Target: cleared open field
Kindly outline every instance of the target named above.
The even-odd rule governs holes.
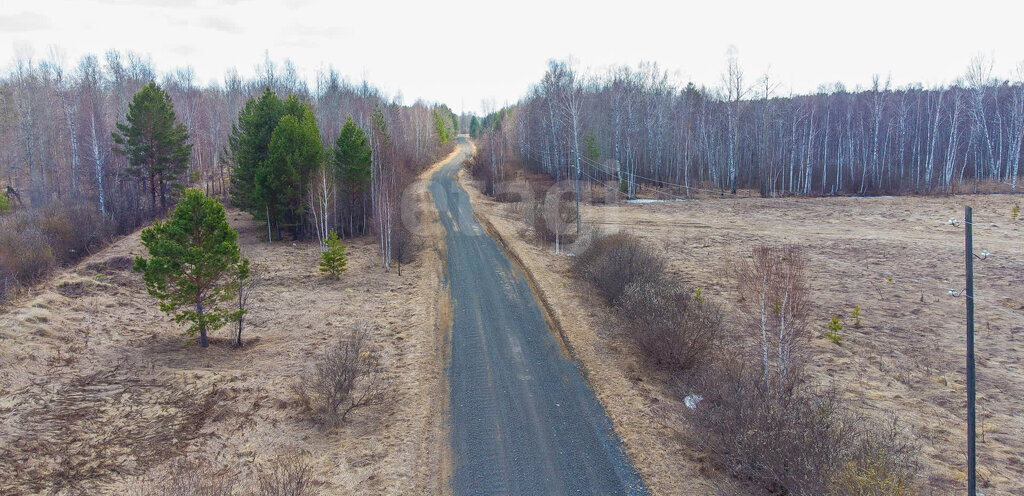
[[[813,305],[810,373],[819,383],[839,387],[852,407],[880,419],[895,411],[919,444],[923,468],[920,484],[924,494],[949,494],[962,489],[966,478],[965,299],[950,296],[947,290],[964,288],[964,228],[948,225],[949,218],[963,218],[963,205],[974,206],[975,252],[991,251],[987,260],[976,260],[979,485],[986,494],[1022,494],[1024,484],[1024,294],[1024,219],[1011,220],[1011,207],[1022,200],[1020,196],[959,196],[955,197],[847,198],[785,200],[709,198],[692,201],[637,204],[584,205],[583,218],[587,229],[628,230],[655,246],[668,260],[668,272],[724,305],[734,330],[742,325],[734,310],[737,301],[735,268],[759,244],[799,246],[806,258]],[[538,245],[522,219],[524,208],[514,203],[498,203],[485,198],[474,188],[474,202],[534,275],[626,445],[627,450],[655,494],[688,494],[704,492],[719,476],[704,470],[700,454],[685,447],[686,426],[675,413],[682,408],[665,388],[665,378],[652,374],[636,357],[615,318],[587,286],[569,275],[569,256],[555,256],[552,248]],[[821,336],[833,315],[846,319],[842,344],[836,344]],[[861,309],[861,326],[854,326],[850,313],[856,305]]]

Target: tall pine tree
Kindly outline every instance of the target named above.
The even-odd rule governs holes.
[[[264,206],[255,199],[255,179],[257,171],[267,160],[271,136],[284,112],[284,102],[267,87],[258,99],[250,98],[239,114],[237,124],[233,125],[229,143],[231,157],[234,164],[231,176],[231,203],[260,219],[264,219]]]
[[[355,221],[354,216],[357,198],[370,186],[371,176],[372,150],[366,135],[364,131],[356,125],[350,115],[342,128],[333,151],[333,166],[336,180],[346,191],[348,203],[349,225],[348,233],[355,236]]]
[[[117,131],[112,132],[115,151],[128,157],[129,173],[148,183],[151,211],[155,211],[158,192],[161,212],[167,210],[168,186],[176,186],[181,175],[186,171],[191,155],[192,145],[188,142],[189,136],[183,123],[175,124],[176,117],[170,96],[152,81],[135,94],[125,117],[126,123],[116,123]]]
[[[478,118],[474,115],[471,119],[469,129],[470,136],[475,139],[478,135],[481,127]]]
[[[280,239],[282,226],[292,226],[295,237],[304,237],[305,192],[309,179],[319,166],[323,158],[323,146],[310,108],[293,95],[283,101],[267,87],[258,99],[250,98],[239,114],[238,122],[233,128],[229,140],[230,154],[233,161],[231,203],[267,223],[268,236]],[[282,121],[289,118],[281,129]]]
[[[440,145],[446,145],[451,139],[451,135],[447,126],[445,116],[437,110],[441,107],[436,107],[433,111],[434,125],[435,131],[437,134]]]
[[[305,235],[305,221],[307,188],[314,173],[318,170],[323,160],[324,150],[314,115],[307,105],[299,104],[298,116],[288,113],[282,117],[273,131],[268,149],[268,157],[256,175],[256,198],[266,204],[271,223],[277,225],[280,238],[280,228],[282,223],[292,228],[294,237],[301,238]],[[293,100],[289,98],[286,105]]]

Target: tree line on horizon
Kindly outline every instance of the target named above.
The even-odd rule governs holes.
[[[72,66],[56,51],[40,62],[26,55],[16,59],[0,77],[0,184],[16,189],[27,204],[40,206],[59,200],[88,197],[98,209],[130,231],[150,218],[150,184],[127,172],[127,157],[114,152],[117,124],[124,121],[134,95],[153,80],[169,97],[178,122],[184,126],[191,149],[184,168],[174,182],[199,186],[210,195],[229,196],[231,164],[229,140],[240,112],[250,98],[259,96],[268,88],[283,99],[292,95],[310,107],[324,143],[334,143],[349,115],[360,128],[368,131],[375,108],[381,110],[394,143],[394,162],[404,167],[428,164],[442,155],[457,125],[450,108],[418,101],[409,106],[388,97],[367,82],[351,83],[331,68],[318,73],[312,85],[300,77],[290,60],[280,65],[268,59],[256,68],[257,76],[245,79],[234,69],[227,71],[222,81],[199,85],[190,66],[158,74],[151,60],[136,53],[111,50],[102,57],[87,54]],[[446,117],[438,128],[438,114]]]
[[[18,58],[0,78],[0,190],[15,199],[0,204],[0,298],[45,274],[53,266],[74,261],[114,238],[169,212],[187,186],[197,188],[225,203],[229,201],[267,224],[270,239],[317,237],[323,244],[332,230],[345,237],[379,234],[383,268],[405,255],[410,236],[400,225],[400,193],[422,169],[450,152],[459,121],[447,106],[391,99],[367,83],[351,84],[332,69],[318,73],[312,89],[287,60],[282,67],[267,59],[248,80],[229,70],[222,82],[199,86],[190,67],[158,75],[151,61],[131,52],[108,51],[103,59],[88,54],[70,69],[56,50],[41,64],[28,57]]]
[[[496,181],[517,174],[544,174],[556,179],[617,182],[625,196],[633,198],[643,184],[666,187],[688,197],[694,190],[711,190],[724,194],[750,189],[765,197],[800,196],[959,193],[990,191],[1016,191],[1024,137],[1024,65],[1012,80],[995,78],[991,61],[979,55],[971,60],[963,76],[950,85],[926,88],[919,83],[898,89],[875,75],[871,87],[851,90],[836,82],[809,94],[779,94],[779,84],[767,74],[755,79],[748,78],[740,67],[736,50],[730,49],[720,87],[675,84],[655,63],[616,67],[604,73],[582,74],[565,61],[551,60],[545,74],[518,103],[468,123],[472,134],[479,140],[479,160],[489,164],[488,177]]]

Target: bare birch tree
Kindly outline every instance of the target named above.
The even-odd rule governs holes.
[[[755,341],[759,343],[762,362],[762,372],[765,386],[781,392],[792,386],[791,377],[794,367],[799,365],[794,359],[794,352],[808,337],[808,316],[809,310],[808,291],[804,271],[804,262],[798,250],[793,247],[780,247],[758,246],[753,251],[750,260],[740,268],[738,276],[739,291],[743,299],[743,310],[748,319],[748,327],[755,335]]]
[[[573,135],[573,144],[575,160],[575,186],[576,220],[576,230],[577,236],[581,231],[580,198],[581,194],[580,188],[581,170],[581,159],[579,143],[580,138],[579,135],[580,121],[583,101],[583,92],[579,83],[573,77],[570,88],[564,94],[564,111],[567,117],[570,122]]]
[[[507,160],[492,164],[491,178],[506,174],[504,162],[523,174],[542,173],[560,181],[566,165],[575,161],[575,140],[591,136],[596,155],[609,158],[596,163],[580,159],[581,178],[616,181],[626,199],[633,199],[640,188],[650,186],[669,195],[689,195],[695,190],[733,191],[738,188],[760,189],[762,195],[862,194],[867,195],[949,191],[957,183],[1001,182],[1014,192],[1024,145],[1021,132],[1024,127],[1024,79],[997,80],[987,59],[976,59],[969,68],[967,81],[927,89],[918,83],[895,89],[887,78],[876,76],[867,89],[848,90],[841,84],[822,85],[817,93],[777,95],[769,78],[758,82],[757,98],[751,98],[735,50],[729,50],[721,84],[716,88],[666,82],[653,64],[642,64],[637,68],[615,67],[583,86],[576,130],[570,113],[563,109],[563,119],[554,118],[553,98],[570,99],[561,70],[567,63],[552,62],[546,74],[518,105],[492,111],[482,122],[498,122],[498,116],[514,114],[514,126],[484,126],[478,142],[482,156],[497,157],[504,139],[514,143]],[[947,160],[956,173],[947,173]]]

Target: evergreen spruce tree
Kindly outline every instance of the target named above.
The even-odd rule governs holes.
[[[160,309],[173,316],[176,323],[190,322],[186,332],[190,344],[197,332],[203,347],[208,347],[208,332],[217,329],[227,322],[237,319],[244,310],[231,310],[230,303],[235,296],[239,286],[249,275],[249,260],[241,258],[237,241],[237,234],[228,224],[223,206],[216,199],[208,197],[200,189],[185,189],[184,196],[166,221],[158,221],[141,232],[142,243],[147,249],[151,258],[136,257],[134,270],[142,273],[149,294],[160,301]]]
[[[475,139],[478,135],[480,130],[480,123],[477,117],[474,115],[471,119],[469,129],[470,136]]]
[[[282,117],[273,131],[268,149],[268,156],[262,167],[258,170],[255,179],[255,196],[267,206],[271,222],[278,225],[283,222],[293,228],[293,233],[296,238],[304,237],[306,205],[306,190],[314,173],[319,169],[323,160],[324,149],[312,110],[307,106],[301,104],[298,116],[288,113]]]
[[[433,110],[434,125],[440,145],[445,145],[452,139],[448,128],[445,122],[445,118],[438,111],[438,107]]]
[[[239,114],[237,124],[233,125],[229,143],[231,157],[234,164],[231,176],[231,204],[254,215],[258,219],[264,219],[265,210],[263,204],[256,199],[255,178],[258,170],[268,158],[271,135],[285,111],[284,102],[267,87],[258,99],[250,98]]]
[[[282,100],[268,87],[258,99],[250,99],[240,113],[229,140],[230,153],[233,161],[231,203],[259,219],[267,222],[268,237],[280,239],[282,224],[294,227],[293,234],[298,238],[304,237],[305,190],[310,178],[320,165],[323,158],[323,147],[311,109],[294,96]]]
[[[333,163],[336,182],[340,183],[346,191],[349,204],[349,234],[355,234],[354,215],[357,196],[368,188],[371,180],[371,164],[372,150],[366,135],[349,116],[342,128],[333,151]]]

